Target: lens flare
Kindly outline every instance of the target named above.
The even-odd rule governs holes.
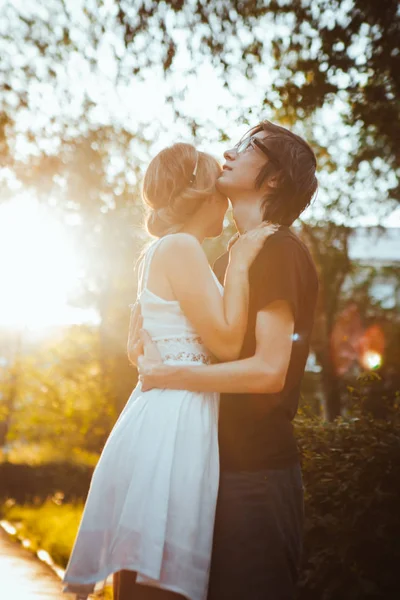
[[[359,358],[361,366],[368,370],[377,370],[382,366],[385,347],[385,338],[383,330],[377,323],[367,328],[364,332],[360,346],[360,358]]]
[[[360,361],[363,367],[368,370],[372,370],[379,369],[382,364],[382,356],[377,352],[371,350],[367,351],[361,356]]]

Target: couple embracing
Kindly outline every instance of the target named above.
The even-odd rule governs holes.
[[[114,600],[293,600],[302,546],[303,494],[298,452],[291,423],[296,413],[309,346],[318,286],[315,268],[306,248],[289,227],[313,199],[317,189],[315,154],[301,137],[266,120],[252,129],[235,147],[225,152],[223,169],[212,157],[188,144],[176,144],[160,152],[151,162],[144,177],[143,199],[150,208],[148,231],[157,238],[148,248],[140,264],[137,301],[142,323],[134,316],[133,339],[129,349],[132,361],[139,362],[140,380],[109,436],[93,476],[79,531],[64,579],[65,590],[86,599],[96,584],[114,573]],[[239,235],[226,254],[219,258],[211,271],[201,245],[205,238],[220,235],[229,197]]]

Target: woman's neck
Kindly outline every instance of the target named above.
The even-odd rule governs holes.
[[[193,222],[185,225],[185,226],[181,231],[182,233],[186,233],[191,235],[197,238],[201,245],[206,237],[206,233],[205,228],[201,224]]]

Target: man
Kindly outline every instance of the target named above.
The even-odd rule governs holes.
[[[240,234],[266,221],[279,224],[279,231],[267,240],[250,270],[250,304],[247,330],[239,360],[235,362],[195,367],[165,365],[158,360],[141,359],[140,369],[144,390],[152,387],[221,392],[219,435],[221,473],[208,600],[290,600],[294,597],[302,544],[303,495],[298,453],[291,422],[297,411],[301,382],[308,353],[318,286],[316,271],[307,249],[288,227],[310,203],[317,189],[315,156],[306,142],[288,130],[268,122],[261,122],[236,146],[223,154],[226,161],[217,187],[231,200],[235,222]],[[215,272],[222,283],[229,256],[228,252],[216,261]],[[143,332],[142,337],[149,349],[150,341]]]

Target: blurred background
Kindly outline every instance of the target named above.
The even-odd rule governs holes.
[[[144,169],[153,155],[166,145],[186,140],[222,160],[223,151],[238,141],[251,125],[266,117],[308,138],[318,155],[320,191],[313,204],[293,226],[309,247],[320,275],[320,295],[310,357],[306,367],[298,428],[306,427],[307,438],[316,440],[312,450],[331,453],[344,424],[368,423],[366,437],[360,434],[360,447],[375,447],[389,427],[391,444],[400,435],[395,425],[399,409],[400,318],[400,9],[396,0],[0,0],[0,452],[3,463],[28,466],[60,461],[93,467],[111,429],[136,382],[136,373],[126,357],[129,304],[136,299],[135,260],[148,241],[139,191]],[[211,262],[223,251],[234,230],[229,214],[223,236],[204,245]],[[60,505],[66,492],[62,484],[54,505]],[[29,497],[44,499],[46,486]]]

